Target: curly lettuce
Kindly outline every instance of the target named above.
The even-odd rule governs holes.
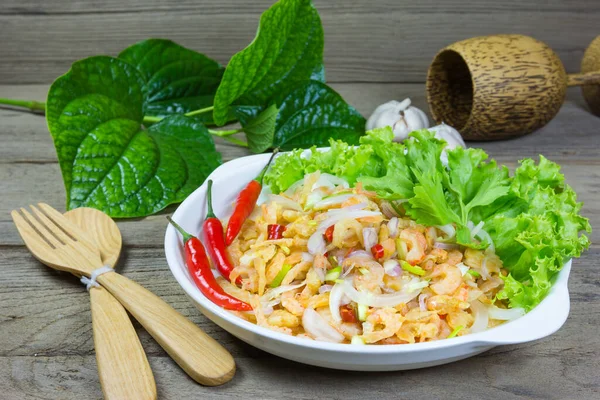
[[[591,232],[589,221],[580,215],[582,204],[577,202],[576,194],[564,181],[559,165],[541,156],[537,164],[531,159],[522,160],[512,177],[505,166],[499,167],[482,149],[460,149],[444,150],[446,143],[434,137],[434,133],[424,130],[416,131],[402,144],[393,142],[393,132],[388,127],[368,132],[360,141],[360,146],[352,146],[340,141],[330,140],[331,150],[321,152],[313,148],[303,156],[303,150],[297,150],[278,157],[265,177],[265,181],[275,193],[282,192],[305,175],[318,170],[344,178],[352,185],[360,181],[365,189],[375,191],[380,197],[390,200],[404,200],[403,205],[406,214],[419,223],[430,226],[452,224],[457,228],[456,242],[462,245],[475,248],[486,248],[493,244],[509,275],[504,278],[505,287],[496,295],[500,299],[507,299],[511,307],[533,308],[545,297],[558,273],[566,261],[581,254],[591,244],[585,232]],[[471,237],[471,227],[482,222],[493,243]],[[443,164],[439,156],[447,150],[447,165]]]

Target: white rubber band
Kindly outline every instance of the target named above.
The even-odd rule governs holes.
[[[80,280],[85,286],[86,284],[86,288],[88,291],[93,287],[100,287],[100,286],[96,281],[97,278],[101,275],[105,273],[115,271],[109,266],[105,265],[105,266],[99,268],[95,270],[91,273],[90,278],[88,278],[84,276],[83,275]]]

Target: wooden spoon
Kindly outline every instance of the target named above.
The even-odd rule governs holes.
[[[149,364],[144,351],[130,319],[122,305],[106,290],[101,286],[91,288],[89,292],[90,296],[94,342],[96,353],[98,371],[103,393],[106,399],[157,399],[157,393],[155,381]],[[120,254],[122,244],[120,231],[112,219],[104,213],[92,208],[78,208],[63,214],[71,221],[78,225],[98,247],[103,264],[114,268]]]
[[[217,342],[171,307],[159,298],[139,285],[116,273],[110,273],[99,276],[98,281],[110,291],[118,300],[144,327],[153,337],[192,379],[204,385],[211,386],[221,385],[231,380],[235,373],[235,363],[230,353]],[[90,220],[86,219],[76,223],[88,231],[93,231],[99,247],[106,248],[106,254],[116,254],[115,263],[121,248],[121,236],[117,224],[106,214],[98,210],[85,208],[87,216],[96,215]],[[90,225],[95,227],[90,230]]]

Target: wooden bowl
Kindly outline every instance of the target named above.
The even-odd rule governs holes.
[[[441,50],[435,57],[429,69],[426,84],[428,101],[433,119],[438,123],[444,122],[454,127],[468,140],[495,140],[525,135],[543,126],[555,116],[564,100],[567,86],[567,75],[561,61],[554,51],[541,41],[523,35],[494,35],[473,38],[455,43]]]
[[[581,68],[581,72],[588,75],[592,73],[600,71],[600,36],[598,36],[591,42],[584,55]],[[600,85],[596,84],[582,84],[582,91],[585,99],[592,113],[596,115],[600,116]]]

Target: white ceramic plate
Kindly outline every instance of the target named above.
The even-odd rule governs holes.
[[[240,339],[258,348],[281,357],[312,365],[340,369],[364,371],[386,371],[412,369],[438,365],[466,358],[488,350],[498,345],[523,343],[539,339],[554,333],[563,325],[568,316],[570,304],[567,283],[571,266],[570,260],[563,268],[549,294],[537,307],[523,317],[483,332],[438,341],[414,344],[365,346],[322,342],[293,337],[252,324],[233,315],[208,300],[195,285],[185,266],[181,239],[173,227],[168,226],[165,238],[165,251],[168,264],[175,278],[199,310],[216,324]],[[232,204],[240,190],[259,173],[269,158],[269,153],[241,158],[226,163],[215,170],[209,178],[213,180],[213,204],[216,214],[222,218],[232,213]],[[199,234],[206,212],[206,182],[188,197],[177,209],[173,217],[183,228],[192,233]]]

